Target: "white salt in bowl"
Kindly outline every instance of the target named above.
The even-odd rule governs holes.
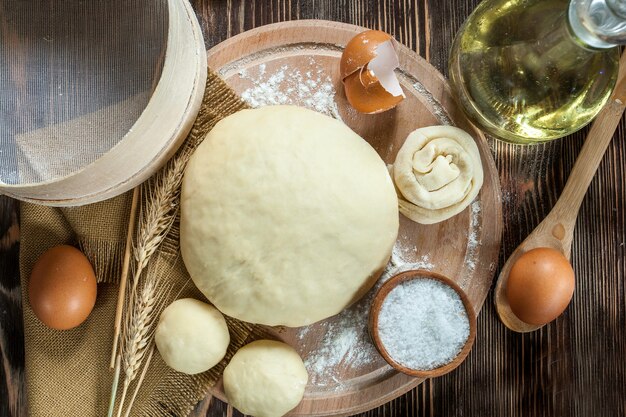
[[[465,292],[451,279],[431,271],[421,270],[411,270],[395,275],[382,285],[376,294],[370,310],[369,323],[370,334],[380,354],[391,366],[403,373],[420,378],[432,378],[446,374],[460,365],[465,359],[472,348],[476,334],[476,314]],[[446,341],[442,341],[437,345],[426,346],[433,350],[435,356],[440,355],[444,358],[433,358],[434,366],[417,367],[415,363],[425,360],[426,353],[420,343],[431,338],[429,334],[436,331],[447,336]],[[417,280],[423,280],[420,291],[430,288],[434,289],[432,297],[418,302],[407,289],[416,287]],[[433,316],[413,317],[411,313],[431,311],[433,307],[438,309],[439,313],[437,317]],[[405,289],[403,293],[396,292],[390,299],[391,292],[401,286]],[[450,305],[446,308],[442,307],[441,300],[450,300]],[[420,338],[415,336],[420,334],[425,337]],[[432,305],[423,305],[432,302]]]

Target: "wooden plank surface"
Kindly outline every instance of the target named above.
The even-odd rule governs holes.
[[[517,417],[546,416],[624,416],[626,412],[626,290],[625,286],[626,216],[626,123],[623,119],[583,203],[574,237],[572,260],[577,276],[577,286],[573,302],[566,314],[538,332],[521,336],[510,332],[498,321],[490,295],[479,317],[476,344],[465,363],[452,374],[429,381],[402,397],[363,416],[506,416]],[[195,0],[194,7],[202,25],[208,47],[242,31],[268,23],[303,18],[336,20],[388,31],[400,41],[427,59],[445,74],[448,51],[454,34],[479,0]],[[582,144],[587,128],[574,136],[549,144],[530,147],[519,147],[491,141],[503,189],[504,227],[501,262],[545,216],[558,198]],[[17,224],[17,203],[0,196],[0,416],[27,416],[22,374],[24,364],[17,268],[18,233]],[[195,416],[224,416],[232,411],[218,401],[208,399],[196,408]],[[9,36],[0,30],[0,37]]]

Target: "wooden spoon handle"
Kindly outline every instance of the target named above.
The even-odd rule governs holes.
[[[571,172],[565,187],[555,206],[540,226],[541,230],[551,232],[554,237],[561,240],[565,254],[569,257],[574,227],[580,206],[590,184],[602,160],[604,154],[620,121],[626,105],[626,51],[620,59],[620,67],[616,87],[609,101],[595,119],[580,153]]]

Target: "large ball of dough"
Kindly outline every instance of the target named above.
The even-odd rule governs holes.
[[[261,340],[250,343],[239,350],[233,357],[225,369],[223,375],[223,380],[226,396],[230,404],[243,413],[256,417],[280,417],[298,405],[303,397],[308,378],[308,374],[302,360],[296,351],[284,343],[268,340]]]
[[[384,163],[371,146],[341,122],[307,109],[291,106],[273,106],[241,111],[220,121],[208,135],[191,158],[184,177],[182,190],[181,247],[184,262],[196,285],[221,312],[244,321],[269,325],[303,326],[336,314],[363,295],[373,284],[386,264],[397,236],[399,220],[395,190]]]
[[[162,312],[155,334],[155,341],[157,348],[166,364],[177,371],[189,374],[195,374],[206,371],[214,366],[224,358],[230,342],[228,327],[222,314],[212,306],[197,300],[188,298],[175,301]]]

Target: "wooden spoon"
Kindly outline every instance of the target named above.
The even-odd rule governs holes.
[[[370,334],[381,356],[392,366],[396,369],[406,374],[421,378],[430,378],[440,376],[451,371],[460,365],[467,356],[472,348],[476,333],[476,316],[473,308],[465,292],[452,280],[442,275],[431,271],[423,270],[410,270],[398,274],[392,277],[380,287],[375,296],[370,310],[369,321],[369,326]],[[466,342],[459,354],[450,362],[437,368],[429,370],[420,370],[408,368],[397,362],[390,356],[380,338],[378,323],[380,311],[384,301],[391,291],[399,285],[410,280],[417,279],[424,279],[427,278],[434,279],[442,282],[455,290],[459,295],[465,308],[469,321],[470,329],[470,333]]]
[[[514,315],[510,308],[505,291],[511,267],[522,254],[532,249],[540,247],[548,247],[561,251],[569,261],[576,218],[583,199],[618,125],[626,106],[626,53],[621,56],[619,73],[616,87],[609,101],[595,119],[563,191],[556,204],[547,216],[519,246],[511,255],[501,270],[495,289],[495,303],[498,314],[502,322],[511,330],[522,333],[536,330],[544,326],[528,324],[522,321]]]

